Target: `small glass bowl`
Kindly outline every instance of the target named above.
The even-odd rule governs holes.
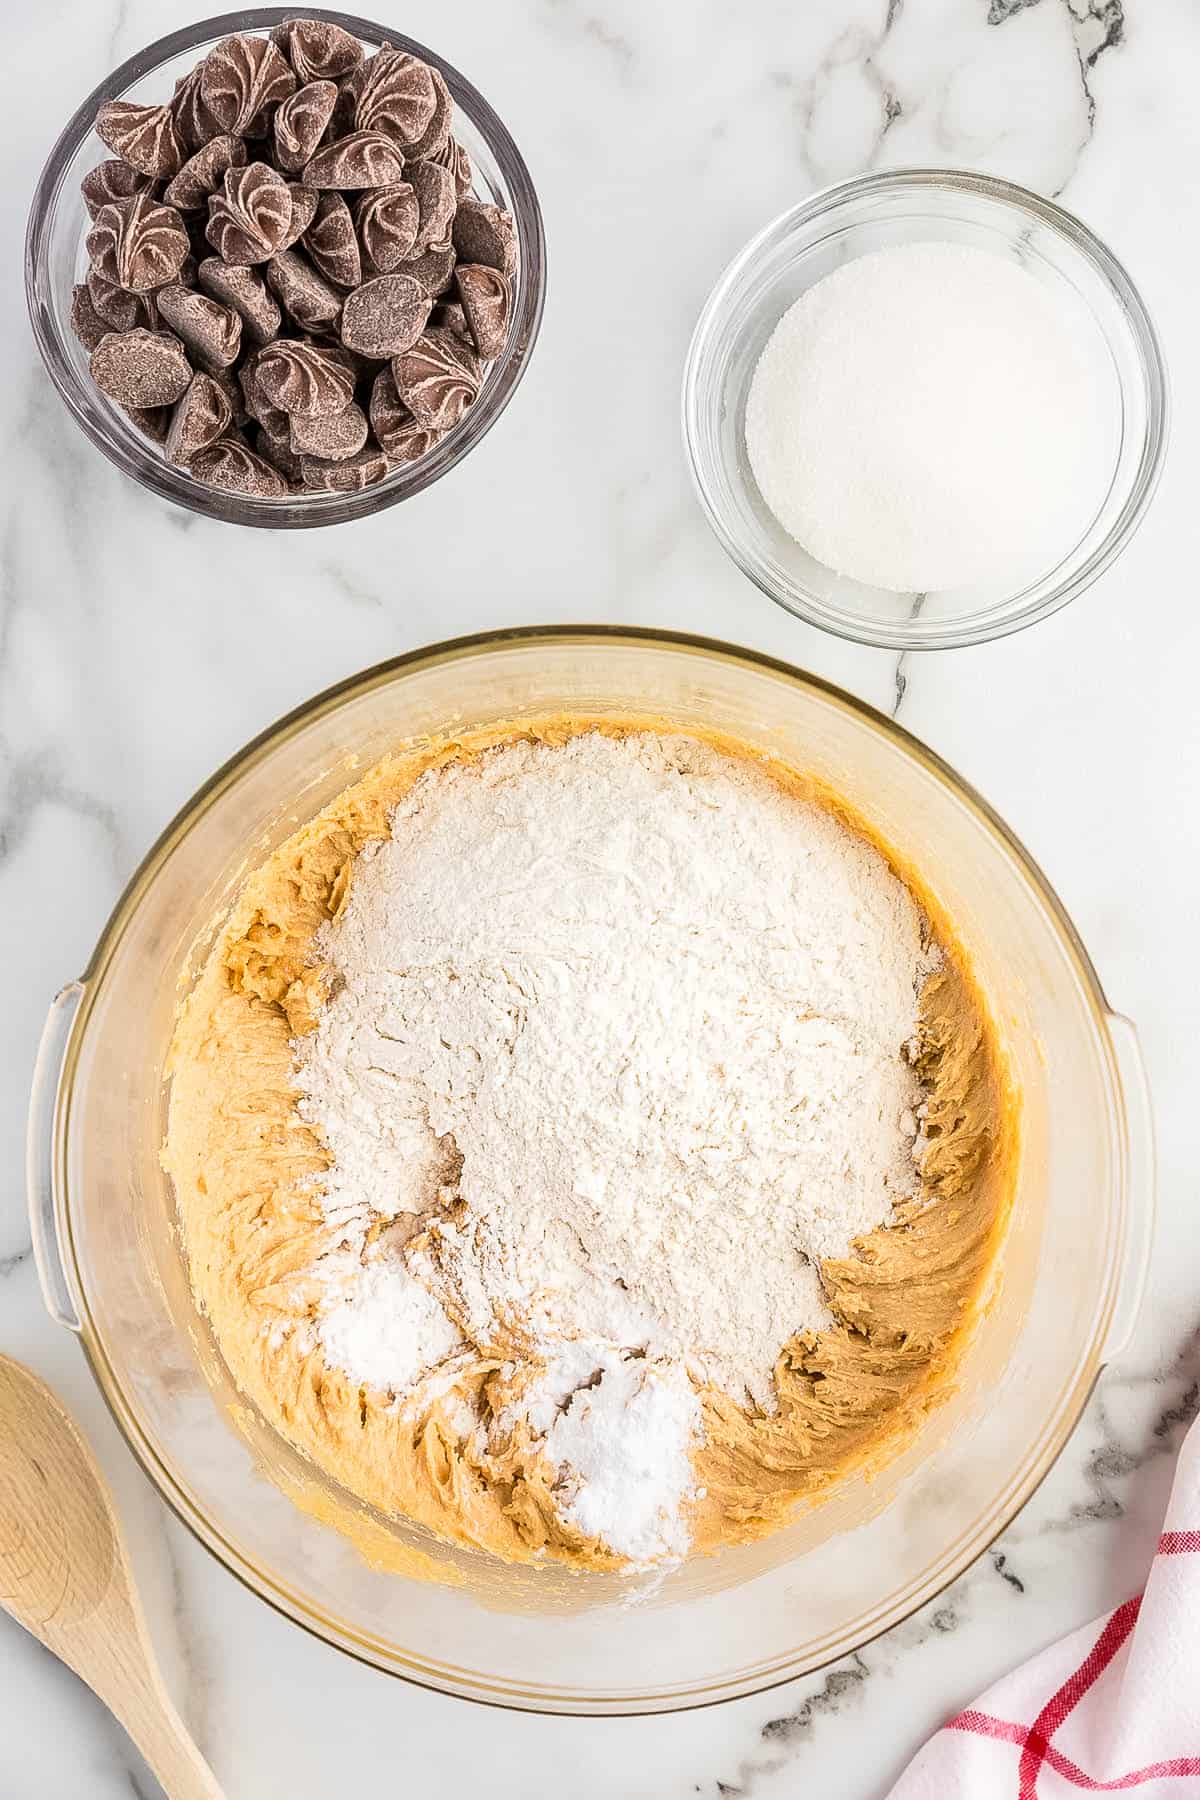
[[[545,293],[545,244],[541,213],[528,169],[507,129],[479,92],[453,66],[421,44],[360,18],[318,8],[290,6],[247,9],[204,20],[160,39],[118,67],[78,108],[52,149],[34,195],[26,238],[26,293],[34,335],[52,381],[85,434],[119,468],[156,493],[196,512],[235,523],[272,528],[314,527],[370,516],[418,493],[452,469],[480,441],[505,408],[525,370],[538,333]],[[83,175],[108,154],[92,129],[100,104],[115,98],[158,102],[170,97],[176,79],[190,70],[218,40],[234,33],[269,31],[285,18],[325,19],[344,28],[373,50],[386,42],[433,65],[443,75],[455,104],[454,134],[467,149],[474,167],[476,196],[511,211],[517,228],[519,264],[513,291],[513,315],[507,343],[488,374],[479,397],[431,452],[354,494],[317,492],[274,499],[235,496],[201,483],[170,462],[92,382],[87,354],[69,325],[72,289],[87,273],[86,236],[90,223],[79,189]]]
[[[870,175],[826,189],[783,214],[751,240],[720,277],[699,318],[686,361],[682,396],[684,443],[698,493],[712,527],[730,557],[766,594],[797,616],[847,639],[902,650],[941,649],[982,643],[1042,620],[1084,591],[1127,544],[1144,513],[1159,477],[1167,432],[1167,386],[1161,350],[1145,306],[1119,261],[1080,221],[1053,203],[1001,179],[952,170],[905,169]],[[748,461],[744,435],[746,400],[759,355],[782,315],[799,295],[838,266],[867,252],[929,240],[973,246],[1015,259],[1068,303],[1080,330],[1095,333],[1096,366],[1112,393],[1102,397],[1114,427],[1109,483],[1085,532],[1057,565],[1014,591],[999,582],[925,594],[895,594],[835,573],[788,535],[765,504]]]

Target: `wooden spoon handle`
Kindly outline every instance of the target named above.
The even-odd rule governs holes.
[[[202,1758],[154,1669],[139,1671],[140,1679],[125,1679],[103,1696],[154,1772],[169,1800],[226,1800],[208,1764]]]
[[[162,1784],[168,1800],[226,1800],[216,1777],[200,1754],[165,1687],[139,1615],[131,1612],[126,1625],[126,1602],[118,1602],[124,1628],[109,1635],[103,1660],[92,1659],[93,1673],[84,1676],[133,1739]],[[67,1660],[77,1669],[79,1662],[67,1653]]]

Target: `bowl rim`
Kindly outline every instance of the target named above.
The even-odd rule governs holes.
[[[689,343],[681,385],[681,424],[685,455],[694,487],[711,530],[732,562],[765,594],[792,615],[846,640],[903,652],[943,650],[973,646],[1011,635],[1047,618],[1084,592],[1119,557],[1141,522],[1158,485],[1169,435],[1171,406],[1167,369],[1160,339],[1144,301],[1122,262],[1096,233],[1068,209],[1011,180],[968,169],[929,165],[911,165],[875,171],[822,187],[777,215],[755,233],[724,267],[705,300]],[[987,612],[920,630],[918,604],[907,620],[863,621],[845,608],[828,604],[808,588],[775,580],[745,541],[731,528],[715,492],[699,426],[702,364],[712,337],[723,321],[736,287],[764,247],[860,201],[883,194],[935,190],[973,196],[1013,210],[1054,233],[1084,258],[1106,285],[1129,330],[1138,356],[1146,407],[1146,426],[1138,465],[1118,515],[1082,565],[1068,577],[1051,585],[1040,599],[998,618]],[[1039,586],[1045,575],[1022,591]]]
[[[48,375],[76,424],[113,465],[151,492],[202,516],[267,529],[315,528],[370,516],[415,495],[449,472],[486,434],[507,407],[528,366],[539,334],[546,293],[546,243],[542,214],[528,166],[505,124],[483,95],[457,67],[431,48],[375,21],[325,8],[300,5],[259,7],[209,16],[158,38],[117,66],[77,107],[54,142],[34,188],[25,234],[24,269],[26,305],[34,339]],[[96,402],[96,391],[82,381],[68,355],[66,331],[42,294],[51,285],[48,266],[51,226],[71,162],[92,134],[98,108],[183,53],[226,35],[265,31],[293,17],[336,23],[369,45],[388,44],[426,61],[444,77],[454,102],[485,141],[502,174],[518,235],[519,263],[515,310],[505,347],[489,371],[477,400],[432,450],[379,483],[351,494],[320,491],[274,499],[240,496],[209,487],[155,453],[154,446],[114,436]]]
[[[80,1322],[79,1336],[91,1371],[121,1435],[158,1494],[221,1565],[261,1600],[321,1641],[373,1668],[433,1691],[512,1711],[588,1717],[640,1716],[694,1710],[757,1694],[830,1666],[911,1617],[959,1578],[1013,1520],[1045,1478],[1069,1441],[1104,1364],[1106,1336],[1119,1296],[1116,1277],[1093,1326],[1092,1339],[1025,1462],[981,1519],[935,1557],[899,1605],[876,1604],[865,1628],[810,1659],[792,1654],[672,1691],[587,1694],[535,1683],[513,1683],[382,1645],[348,1621],[334,1619],[277,1576],[261,1567],[214,1525],[149,1438],[110,1360],[89,1306],[73,1232],[66,1170],[74,1080],[90,1015],[103,990],[105,975],[129,921],[176,846],[232,785],[298,732],[347,703],[420,671],[506,650],[624,645],[634,652],[646,646],[751,668],[818,695],[889,741],[953,794],[1018,865],[1056,929],[1092,1017],[1112,1097],[1119,1165],[1124,1168],[1129,1134],[1121,1080],[1106,1022],[1110,1010],[1100,979],[1074,924],[1043,870],[988,802],[937,753],[887,715],[833,683],[772,656],[712,638],[656,628],[575,624],[502,628],[435,643],[378,663],[329,687],[280,717],[227,759],[178,811],[143,858],[117,901],[77,984],[81,989],[58,1082],[53,1139],[55,1178],[67,1271]],[[1121,1269],[1129,1219],[1123,1218],[1114,1269]]]

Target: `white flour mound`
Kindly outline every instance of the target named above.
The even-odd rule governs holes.
[[[324,1205],[352,1258],[382,1222],[397,1221],[393,1253],[438,1302],[426,1324],[432,1349],[460,1343],[452,1318],[482,1346],[511,1357],[513,1320],[548,1348],[582,1337],[612,1347],[592,1359],[603,1378],[542,1422],[549,1452],[581,1477],[565,1502],[579,1523],[615,1513],[598,1488],[597,1423],[611,1413],[610,1454],[643,1413],[660,1452],[629,1542],[669,1544],[653,1520],[686,1490],[686,1445],[695,1424],[668,1372],[640,1370],[619,1352],[639,1351],[772,1409],[776,1356],[796,1331],[829,1324],[815,1261],[842,1254],[917,1187],[914,1148],[921,1088],[904,1055],[917,1027],[919,986],[936,959],[920,909],[880,855],[823,809],[788,795],[763,772],[685,737],[588,735],[556,748],[522,741],[424,775],[394,812],[391,839],[367,847],[356,865],[349,902],[322,942],[336,977],[316,1031],[296,1044],[300,1108],[333,1153]],[[402,1392],[437,1359],[412,1340],[424,1314],[403,1281],[395,1330],[380,1302],[383,1278],[372,1264],[370,1294],[347,1300],[341,1275],[323,1326],[326,1353],[354,1376]],[[403,1247],[416,1226],[433,1227],[433,1254],[417,1257]]]

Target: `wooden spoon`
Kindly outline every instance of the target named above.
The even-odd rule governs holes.
[[[120,1721],[159,1779],[170,1800],[222,1800],[221,1791],[168,1697],[147,1632],[109,1488],[93,1456],[56,1396],[26,1368],[0,1355],[0,1605],[81,1677]]]

